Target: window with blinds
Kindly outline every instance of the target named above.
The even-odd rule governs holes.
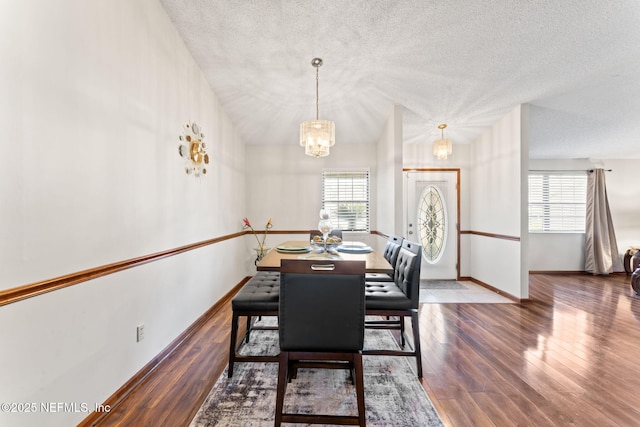
[[[586,173],[577,173],[546,172],[542,173],[530,173],[528,181],[529,200],[528,204],[529,232],[568,232],[581,233],[585,232],[587,177]]]
[[[333,228],[338,230],[347,231],[369,231],[369,170],[363,170],[361,171],[323,171],[323,202],[322,207],[329,212]]]

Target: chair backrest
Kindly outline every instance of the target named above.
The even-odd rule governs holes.
[[[416,243],[404,239],[402,245],[399,251],[394,273],[394,282],[411,301],[411,307],[417,310],[419,303],[420,278],[421,268],[421,257],[422,247]]]
[[[403,237],[397,236],[390,236],[388,240],[384,250],[383,255],[391,265],[395,268],[395,266],[400,248],[402,247]]]
[[[342,230],[332,230],[329,234],[329,236],[334,236],[339,237],[342,241]],[[318,230],[310,230],[310,240],[312,240],[314,236],[318,235],[319,236],[323,236],[323,233]]]
[[[284,259],[281,262],[279,310],[279,331],[280,349],[288,351],[356,351],[363,349],[364,333],[365,299],[365,261],[341,261],[331,262],[314,260]]]

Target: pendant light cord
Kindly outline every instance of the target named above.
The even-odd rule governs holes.
[[[316,67],[316,120],[320,119],[319,118],[319,67]]]

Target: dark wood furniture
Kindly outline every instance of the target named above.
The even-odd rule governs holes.
[[[365,261],[337,262],[321,262],[305,260],[282,260],[279,312],[279,333],[280,353],[276,402],[275,427],[280,426],[282,422],[291,423],[353,425],[366,426],[362,353],[364,339],[365,296],[364,285]],[[355,384],[358,414],[353,416],[321,414],[283,413],[284,399],[288,382],[295,378],[298,369],[307,367],[318,369],[346,369],[352,372],[352,380]]]
[[[274,248],[258,263],[258,271],[241,289],[232,300],[232,307],[231,334],[229,348],[228,377],[232,378],[235,362],[278,362],[278,355],[242,355],[237,352],[243,341],[249,342],[251,330],[259,329],[277,329],[277,327],[266,327],[262,328],[254,326],[254,320],[262,316],[278,316],[280,278],[279,273],[282,260],[297,260],[301,254],[290,254],[280,253]],[[365,272],[393,273],[393,268],[381,253],[372,252],[365,254],[340,254],[338,259],[330,260],[338,264],[347,261],[362,261],[365,265]],[[242,338],[238,341],[239,322],[242,317],[246,317],[246,331]],[[299,241],[287,241],[277,246],[306,246],[309,242]],[[318,259],[313,262],[328,261],[325,259]]]
[[[340,252],[338,256],[333,256],[332,259],[324,259],[337,262],[344,261],[365,261],[366,269],[366,273],[393,273],[393,267],[385,258],[382,252],[376,251],[364,254],[344,253]],[[257,264],[257,271],[280,271],[280,261],[286,259],[295,259],[314,254],[302,254],[280,253],[274,248],[268,252],[266,256]],[[275,247],[292,246],[309,246],[309,242],[305,241],[285,241]],[[320,257],[317,261],[323,261]]]

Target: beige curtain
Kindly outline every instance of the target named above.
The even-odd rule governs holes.
[[[606,274],[623,271],[623,267],[619,253],[607,197],[605,177],[605,171],[601,169],[595,169],[588,174],[587,187],[585,262],[585,271],[595,274]]]

